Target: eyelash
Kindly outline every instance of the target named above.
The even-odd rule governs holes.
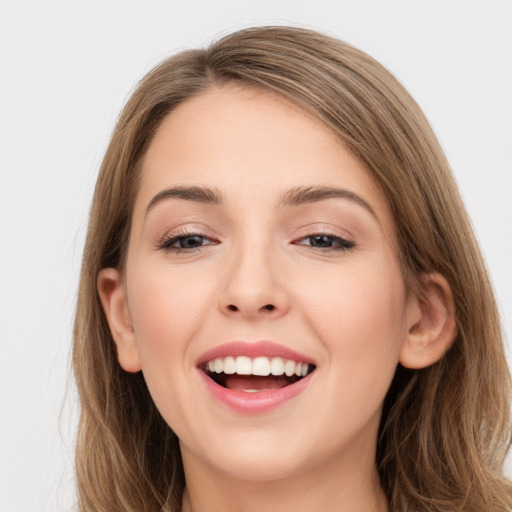
[[[202,247],[218,243],[217,241],[206,235],[199,232],[183,232],[181,233],[173,234],[165,238],[158,243],[158,249],[167,252],[174,250],[177,254],[181,252],[193,252],[198,250]],[[191,239],[193,238],[202,239],[202,241],[207,241],[207,243],[201,243],[200,245],[193,247],[185,247],[173,246],[187,239]]]
[[[194,252],[200,250],[201,247],[218,243],[218,241],[211,238],[206,235],[199,232],[183,232],[168,236],[158,243],[158,249],[167,252],[174,250],[177,254],[181,252]],[[325,232],[321,232],[308,235],[293,242],[294,245],[300,245],[309,247],[314,250],[324,253],[329,252],[336,252],[349,251],[355,247],[354,243],[346,239],[334,234]],[[182,243],[184,240],[194,238],[201,239],[202,244],[192,247],[183,247],[175,246],[174,244]],[[311,243],[313,239],[317,239],[322,237],[332,245],[325,247],[316,246]],[[311,241],[307,244],[301,243],[308,239]]]
[[[319,232],[321,233],[310,234],[292,243],[299,245],[308,246],[312,249],[321,252],[349,251],[355,247],[355,243],[339,236],[331,233],[323,232]],[[322,237],[329,240],[332,245],[328,247],[318,247],[311,244],[312,243],[307,244],[299,243],[309,239],[311,243],[311,239],[319,238]],[[338,246],[334,246],[335,243]]]

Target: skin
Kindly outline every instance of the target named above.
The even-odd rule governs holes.
[[[145,155],[124,271],[104,269],[99,276],[98,287],[117,348],[120,365],[129,372],[142,370],[152,396],[163,417],[179,437],[187,483],[183,504],[184,511],[330,510],[387,511],[374,462],[377,433],[383,401],[398,362],[417,369],[439,360],[453,339],[452,304],[448,285],[440,275],[425,275],[423,299],[406,293],[396,247],[394,223],[385,198],[365,168],[320,121],[282,100],[264,92],[226,86],[205,93],[182,104],[164,120]],[[211,398],[196,368],[196,362],[205,351],[232,340],[270,340],[302,353],[315,360],[316,368],[305,391],[270,412],[248,415],[230,409]],[[285,204],[284,198],[297,187],[335,187],[357,195],[369,208],[352,198],[332,197],[302,204]],[[170,187],[205,186],[222,196],[222,204],[171,197],[155,201],[156,196]],[[181,243],[200,243],[195,249],[178,249]],[[353,247],[343,248],[340,240],[348,241]]]

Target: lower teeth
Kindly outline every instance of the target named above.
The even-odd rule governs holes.
[[[294,376],[288,377],[276,377],[268,376],[266,377],[250,376],[250,379],[267,379],[269,378],[275,380],[275,385],[259,388],[245,388],[241,385],[235,387],[240,391],[252,393],[277,389],[287,386],[296,382],[303,377]],[[226,378],[238,377],[235,375],[226,375],[222,373],[218,374],[206,371],[207,375],[218,384],[230,390],[232,386],[226,385]],[[248,376],[239,376],[245,380]],[[246,385],[251,385],[248,381]]]

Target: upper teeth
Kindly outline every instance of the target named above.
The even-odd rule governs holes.
[[[224,358],[220,357],[208,362],[206,366],[210,372],[230,374],[266,376],[270,375],[279,376],[284,374],[289,377],[294,375],[303,377],[307,375],[309,367],[308,363],[302,362],[297,362],[277,357],[270,358],[266,357],[257,357],[253,359],[246,356],[240,356],[236,357],[228,356]]]

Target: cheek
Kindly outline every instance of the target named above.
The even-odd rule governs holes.
[[[211,303],[212,290],[208,280],[197,280],[184,271],[169,272],[169,269],[157,267],[146,272],[134,273],[128,283],[128,292],[130,299],[130,310],[139,349],[144,367],[158,362],[164,359],[168,361],[178,361],[174,358],[165,358],[166,354],[174,356],[182,354],[187,350],[188,344],[201,325],[205,310]]]
[[[401,347],[406,335],[405,315],[406,311],[405,291],[399,270],[392,270],[381,265],[374,267],[367,265],[363,268],[347,268],[334,279],[332,274],[327,289],[309,294],[309,323],[313,328],[317,337],[322,341],[333,372],[331,378],[337,381],[340,389],[353,389],[353,396],[362,398],[374,395],[383,396],[387,390],[396,368]]]
[[[153,268],[146,267],[144,271],[128,273],[129,278],[127,284],[130,301],[130,310],[145,380],[154,402],[167,423],[180,432],[186,432],[190,427],[186,418],[190,416],[190,405],[195,401],[187,384],[195,370],[189,350],[204,322],[206,308],[211,308],[212,290],[208,280],[198,280],[185,271],[172,272],[167,268],[154,266]],[[133,266],[139,270],[143,265]]]

